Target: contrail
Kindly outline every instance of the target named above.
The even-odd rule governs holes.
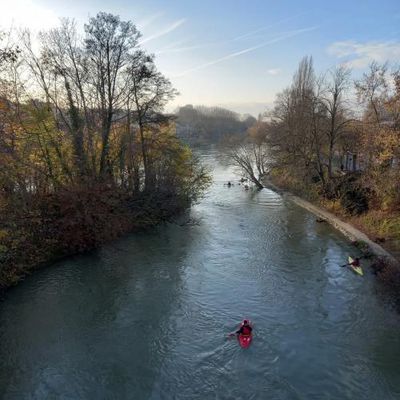
[[[165,13],[160,12],[159,13],[152,15],[138,22],[137,25],[139,29],[142,29],[147,26],[154,22],[157,19],[163,15]]]
[[[139,42],[139,45],[141,45],[151,40],[158,38],[167,34],[173,31],[183,24],[186,20],[187,19],[180,19],[169,26],[163,30],[156,33],[146,38]]]
[[[214,42],[195,45],[190,45],[179,47],[168,46],[156,52],[156,54],[174,53],[178,53],[207,47],[227,44],[245,38],[249,37],[257,33],[265,31],[273,27],[281,24],[288,21],[298,18],[298,17],[309,13],[309,12],[303,12],[287,18],[278,21],[270,25],[258,29],[250,32],[245,33],[237,37],[222,41],[218,41]]]
[[[209,43],[196,45],[180,47],[175,47],[169,46],[160,50],[155,52],[156,55],[168,53],[177,53],[203,48],[225,43],[226,42],[216,42],[212,43]]]
[[[309,11],[305,12],[303,12],[287,18],[278,21],[268,26],[264,27],[258,29],[241,35],[233,39],[232,40],[232,41],[236,41],[253,35],[257,33],[262,32],[269,29],[273,27],[292,20],[309,13]]]
[[[226,60],[231,59],[266,46],[283,40],[292,37],[296,36],[302,33],[314,30],[318,28],[316,25],[315,27],[305,28],[287,32],[287,33],[270,40],[261,44],[244,49],[230,54],[220,58],[200,65],[187,70],[175,76],[176,77],[180,77],[185,75],[188,73],[203,69],[213,65],[217,64]]]

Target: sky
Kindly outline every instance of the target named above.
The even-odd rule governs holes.
[[[330,1],[312,0],[152,0],[0,0],[0,29],[6,30],[10,27],[28,27],[35,31],[57,26],[60,17],[74,18],[80,26],[99,11],[110,12],[119,15],[121,19],[133,21],[142,33],[141,46],[148,51],[155,54],[157,66],[171,81],[181,94],[167,107],[171,110],[185,104],[220,106],[242,113],[249,113],[256,115],[271,106],[277,93],[289,85],[300,60],[307,55],[312,55],[316,71],[321,73],[337,65],[345,63],[352,68],[354,77],[360,76],[372,61],[389,62],[400,65],[400,0],[334,0]]]

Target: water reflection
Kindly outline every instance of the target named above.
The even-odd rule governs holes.
[[[116,386],[120,397],[129,398],[133,390],[147,399],[152,388],[154,378],[165,354],[168,354],[169,339],[174,328],[169,322],[169,315],[178,300],[184,284],[181,277],[185,266],[181,262],[191,246],[191,237],[187,227],[170,226],[159,230],[129,237],[89,255],[71,259],[38,273],[10,292],[2,307],[0,315],[0,360],[0,385],[4,398],[32,397],[37,398],[60,397],[87,398],[89,392],[91,398],[114,398]]]

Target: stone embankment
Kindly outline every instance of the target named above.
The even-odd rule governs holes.
[[[306,209],[331,225],[341,232],[352,241],[356,241],[365,243],[373,254],[379,257],[383,257],[392,264],[399,264],[399,260],[381,246],[370,239],[366,234],[347,223],[343,221],[335,215],[303,199],[277,187],[268,181],[263,181],[265,187],[275,191],[292,201],[296,204]]]

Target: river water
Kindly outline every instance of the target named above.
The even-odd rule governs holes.
[[[5,399],[293,399],[368,399],[387,400],[400,398],[400,319],[366,265],[364,278],[345,268],[339,268],[355,250],[342,235],[326,225],[315,223],[315,217],[270,190],[248,191],[236,184],[230,188],[223,185],[229,180],[237,180],[231,168],[218,161],[218,153],[210,151],[201,155],[214,170],[214,183],[205,199],[178,222],[126,237],[91,254],[68,259],[36,273],[8,292],[5,301],[0,304],[0,398]],[[254,322],[254,339],[249,349],[241,349],[236,340],[226,338],[245,316]]]

